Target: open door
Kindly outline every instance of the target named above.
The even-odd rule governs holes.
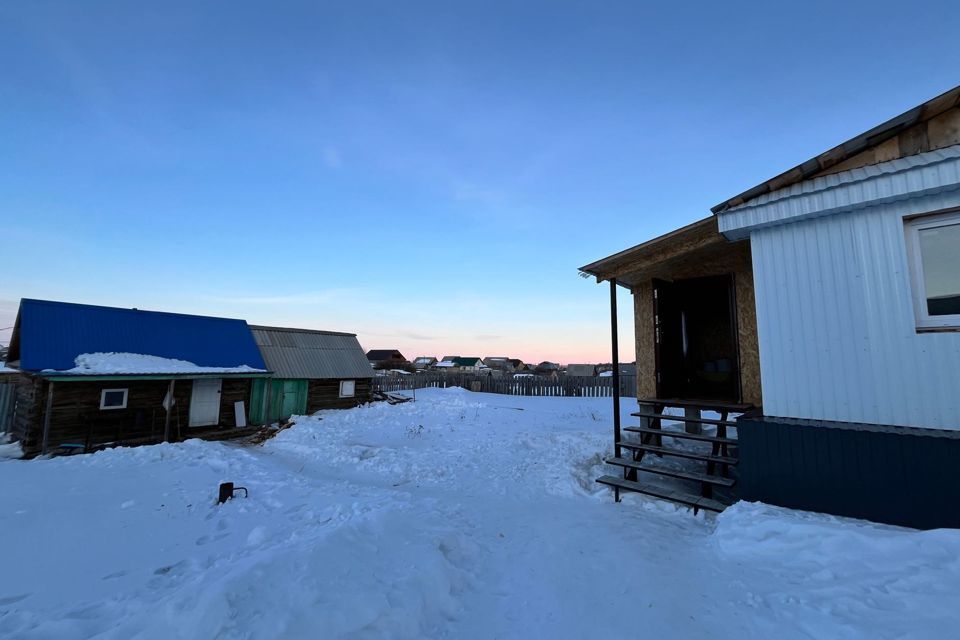
[[[683,378],[683,338],[681,310],[677,299],[676,288],[672,282],[654,279],[653,288],[656,383],[657,397],[662,398],[682,397],[683,391],[680,382]]]
[[[658,397],[664,398],[716,400],[740,402],[739,350],[734,303],[733,275],[725,275],[670,281],[653,280],[657,390]]]

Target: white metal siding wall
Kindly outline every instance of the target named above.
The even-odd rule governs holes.
[[[862,209],[858,211],[757,229],[751,232],[759,337],[764,413],[773,416],[960,429],[960,333],[917,333],[912,304],[902,216],[920,211],[933,211],[956,204],[956,194],[943,194]]]

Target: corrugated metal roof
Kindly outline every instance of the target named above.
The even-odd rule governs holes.
[[[355,335],[351,334],[291,328],[252,326],[251,331],[268,368],[274,372],[277,377],[297,379],[323,379],[370,378],[374,376],[368,360]]]
[[[952,108],[960,106],[960,85],[944,93],[913,108],[823,153],[712,208],[712,212],[717,214],[740,205],[768,192],[776,191],[807,180],[812,176],[838,164],[851,157],[896,136],[912,126],[924,121],[928,121]]]
[[[746,237],[751,229],[812,217],[816,217],[917,196],[960,189],[960,144],[936,150],[820,177],[759,196],[746,203],[726,210],[718,214],[720,232],[733,239]]]
[[[65,370],[75,366],[75,357],[85,353],[125,352],[185,360],[200,366],[219,367],[237,367],[245,365],[257,369],[266,369],[246,322],[242,320],[28,299],[22,299],[11,345],[10,361],[19,360],[20,370],[39,371],[46,369]]]

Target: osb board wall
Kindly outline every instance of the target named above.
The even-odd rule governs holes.
[[[734,271],[735,289],[735,298],[739,347],[741,388],[741,401],[760,407],[762,403],[759,352],[757,328],[756,308],[752,267],[741,265]]]
[[[714,255],[704,261],[693,259],[673,269],[668,279],[681,279],[733,273],[735,284],[735,299],[739,348],[742,401],[760,406],[762,402],[755,299],[751,257],[748,241],[730,244],[726,255],[722,257]],[[633,289],[638,397],[656,397],[655,346],[652,279],[637,284]]]
[[[655,344],[652,281],[646,281],[635,287],[633,292],[634,300],[634,312],[637,383],[637,398],[643,398],[656,397]]]
[[[815,175],[826,175],[909,156],[953,145],[960,144],[960,108],[953,108],[927,121],[919,123],[904,130],[896,136],[849,158]]]

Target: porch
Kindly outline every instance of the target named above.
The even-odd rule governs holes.
[[[614,397],[614,456],[605,460],[619,471],[602,477],[597,481],[613,488],[617,501],[621,491],[634,491],[678,502],[699,509],[719,511],[736,498],[738,449],[735,417],[759,407],[762,399],[751,258],[749,241],[731,243],[720,234],[713,216],[581,268],[581,272],[610,283],[612,358],[616,372],[619,352],[617,317],[618,287],[633,294],[638,410],[630,415],[640,423],[622,426],[618,397]]]

